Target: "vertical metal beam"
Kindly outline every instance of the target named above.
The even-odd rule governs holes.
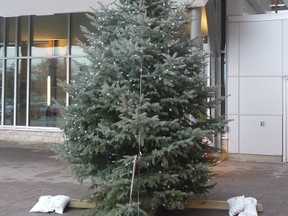
[[[66,83],[68,84],[70,82],[71,72],[71,54],[72,38],[72,33],[71,35],[73,21],[72,18],[72,14],[68,14],[68,32],[67,37],[68,41],[67,45],[68,51],[68,57],[66,59],[66,66],[67,64],[66,71]],[[68,106],[70,102],[69,99],[69,95],[67,91],[66,93],[66,100],[65,105]]]
[[[17,120],[17,112],[18,108],[17,104],[18,104],[17,98],[18,92],[18,73],[19,65],[18,58],[17,58],[19,55],[19,47],[20,23],[20,17],[16,17],[15,22],[15,53],[14,60],[15,64],[14,71],[14,96],[13,101],[14,106],[13,111],[13,126],[16,126]]]
[[[282,162],[286,163],[287,161],[287,154],[288,136],[288,78],[283,78],[283,128],[282,137],[283,143],[282,152],[283,150],[282,157]]]
[[[32,35],[33,29],[33,18],[34,17],[30,16],[28,18],[28,32],[27,49],[27,73],[26,84],[27,82],[26,91],[26,124],[27,128],[29,126],[30,114],[29,110],[30,106],[30,87],[31,69],[31,48],[33,39]]]
[[[217,86],[215,94],[215,100],[219,102],[215,108],[212,112],[212,115],[216,118],[221,117],[221,105],[220,101],[221,97],[221,76],[222,78],[221,69],[221,0],[215,0],[209,1],[206,5],[206,9],[208,28],[210,49],[211,53],[210,57],[210,61],[211,84]],[[219,148],[221,147],[221,135],[219,132],[215,138],[214,145]]]
[[[221,95],[224,96],[226,95],[226,66],[225,68],[226,62],[226,21],[226,0],[222,0],[221,3],[221,42],[220,46],[221,50]],[[226,99],[222,101],[221,108],[221,113],[223,116],[226,112]]]
[[[7,18],[3,18],[3,58],[2,75],[2,90],[1,95],[1,124],[3,127],[4,123],[4,111],[5,103],[4,105],[5,88],[6,69],[6,62],[5,58],[7,55],[7,48],[6,50],[7,44]]]

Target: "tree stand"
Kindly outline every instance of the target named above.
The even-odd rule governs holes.
[[[188,199],[186,203],[186,208],[195,209],[206,209],[225,210],[229,210],[229,207],[227,201],[211,200],[198,200]],[[80,208],[87,209],[95,207],[95,204],[86,200],[75,199],[71,199],[69,203],[68,202],[68,207],[73,208]],[[256,208],[259,213],[263,212],[263,205],[261,204],[257,204]],[[151,216],[156,216],[157,210],[159,209],[153,209],[151,210],[150,210],[148,215]]]

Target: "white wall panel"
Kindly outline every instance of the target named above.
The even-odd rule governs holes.
[[[227,96],[228,94],[227,101],[227,114],[238,114],[239,112],[239,102],[238,104],[239,96],[239,87],[238,83],[239,79],[238,77],[228,77],[227,82]]]
[[[240,76],[282,76],[282,20],[272,20],[274,21],[241,22],[240,25],[240,72],[239,70]]]
[[[240,107],[240,114],[259,115],[282,115],[282,77],[240,77],[240,101],[239,99]]]
[[[227,47],[227,94],[231,94],[231,98],[227,98],[228,117],[235,120],[229,123],[228,142],[228,146],[229,152],[234,153],[270,155],[277,155],[279,156],[283,154],[283,88],[283,75],[288,77],[288,16],[281,14],[262,14],[264,15],[241,16],[238,17],[234,16],[229,17],[228,22],[229,30],[227,36],[228,40]],[[237,100],[237,94],[239,95]]]
[[[235,23],[233,22],[228,24],[228,38],[227,57],[227,62],[228,60],[227,68],[227,72],[228,76],[238,76],[239,68],[239,23]]]
[[[240,133],[239,131],[240,139],[240,153],[250,154],[271,155],[282,155],[282,116],[240,116]],[[261,122],[264,124],[261,127]]]
[[[286,19],[284,19],[283,22],[283,60],[282,58],[283,62],[283,75],[288,76],[288,20]]]
[[[228,119],[231,120],[228,124],[228,152],[231,153],[239,153],[239,119],[238,115],[228,115]]]

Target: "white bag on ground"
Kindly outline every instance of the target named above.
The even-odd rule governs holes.
[[[51,208],[50,203],[52,202],[53,196],[48,195],[46,196],[41,196],[38,201],[33,207],[30,211],[31,212],[39,212],[46,213],[51,212],[54,210],[52,209]]]
[[[233,197],[227,200],[229,207],[229,216],[234,216],[238,214],[243,211],[244,211],[245,202],[245,198],[243,194],[242,196]]]
[[[258,216],[257,210],[256,206],[257,208],[257,200],[255,198],[251,197],[247,197],[246,199],[245,197],[245,202],[244,211],[239,214],[238,216]]]
[[[70,200],[70,197],[64,195],[60,195],[54,196],[55,197],[48,195],[45,196],[41,196],[38,201],[32,208],[30,211],[32,213],[39,212],[46,213],[50,212],[54,212],[54,211],[59,214],[63,214],[64,210],[66,206]]]

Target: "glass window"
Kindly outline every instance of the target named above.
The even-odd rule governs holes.
[[[2,112],[2,81],[3,67],[3,59],[0,59],[0,123],[2,119],[2,114],[1,116]]]
[[[4,57],[3,56],[3,36],[4,30],[3,32],[4,21],[3,23],[4,20],[1,16],[0,19],[0,58]]]
[[[0,16],[0,101],[4,118],[4,125],[26,126],[47,127],[57,127],[63,123],[59,107],[66,104],[66,92],[58,85],[58,81],[66,82],[67,69],[70,68],[71,78],[71,80],[77,81],[78,73],[83,66],[90,64],[80,46],[78,46],[77,39],[85,43],[86,39],[83,35],[80,26],[82,25],[86,27],[90,30],[95,31],[85,13],[78,13],[76,14],[59,14],[48,16],[25,16],[4,18]],[[68,29],[72,40],[68,43]],[[69,15],[71,18],[70,26],[68,26],[68,21]],[[5,80],[2,88],[2,73]],[[69,68],[66,64],[71,61]],[[71,44],[69,53],[68,44]],[[4,92],[2,99],[2,89]]]
[[[29,18],[27,17],[20,17],[19,20],[19,40],[18,55],[19,57],[26,56],[27,56],[28,52],[28,26]]]
[[[78,45],[78,40],[85,43],[86,41],[86,39],[83,34],[80,27],[82,25],[89,29],[87,30],[93,31],[92,25],[89,23],[91,22],[87,17],[85,13],[77,13],[71,15],[72,24],[71,25],[71,54],[77,56],[83,56],[84,54],[81,47],[79,46]]]
[[[18,71],[17,90],[17,112],[16,116],[18,117],[16,119],[17,123],[15,124],[19,125],[24,126],[26,125],[26,107],[27,101],[26,103],[27,89],[27,59],[19,59],[18,62]]]
[[[67,46],[68,18],[68,14],[57,14],[59,15],[47,16],[34,16],[34,20],[32,54],[33,57],[45,57],[60,56],[67,55],[67,50],[68,50]]]
[[[9,57],[15,57],[16,50],[15,49],[16,28],[16,18],[7,18],[7,23],[6,21],[7,29],[7,36],[6,43],[7,41],[6,56]]]
[[[13,59],[9,59],[6,61],[5,74],[5,88],[4,111],[5,116],[4,121],[5,119],[5,125],[13,125],[13,120],[14,102],[14,80],[15,74],[14,76],[15,66],[15,60]]]
[[[3,42],[4,34],[4,18],[0,17],[0,123],[2,119],[2,89],[2,81],[3,67],[3,63],[4,59],[3,61],[4,51],[3,46],[4,40]]]
[[[82,57],[84,58],[72,58],[71,61],[71,81],[77,81],[77,74],[80,69],[81,71],[81,67],[85,65],[89,65],[90,63],[90,61],[86,58]]]
[[[57,85],[57,80],[65,81],[66,77],[66,62],[65,58],[51,58],[47,59],[32,59],[31,63],[30,102],[30,126],[42,126],[55,127],[59,125],[62,121],[60,113],[59,105],[64,105],[66,95],[63,89]]]

